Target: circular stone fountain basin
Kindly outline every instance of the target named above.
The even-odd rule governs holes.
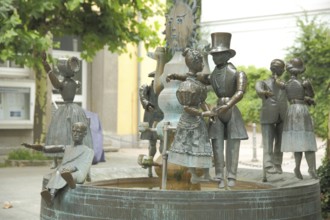
[[[217,183],[190,184],[186,182],[178,184],[169,180],[167,185],[169,190],[160,190],[160,180],[156,178],[124,178],[93,182],[83,185],[78,185],[76,189],[65,189],[58,193],[52,206],[48,206],[42,200],[41,207],[41,219],[63,219],[67,220],[76,219],[82,220],[89,219],[121,219],[154,220],[158,219],[165,220],[184,220],[201,219],[205,220],[218,219],[242,220],[291,219],[301,220],[306,219],[321,220],[320,195],[319,181],[308,179],[300,182],[290,174],[275,175],[268,178],[269,182],[265,184],[257,181],[250,181],[244,178],[251,176],[246,172],[242,180],[238,181],[236,187],[221,190],[217,188]],[[248,172],[257,172],[251,170]]]

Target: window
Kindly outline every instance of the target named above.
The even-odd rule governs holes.
[[[16,64],[14,61],[8,61],[10,60],[4,61],[0,60],[0,76],[6,76],[10,77],[25,76],[23,77],[29,76],[30,70],[21,65]]]
[[[30,80],[19,81],[15,80],[1,80],[0,83],[0,129],[32,129],[33,127],[34,106],[35,98],[35,85],[34,81]]]

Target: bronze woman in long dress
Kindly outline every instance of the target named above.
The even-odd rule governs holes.
[[[74,57],[66,58],[59,58],[57,66],[64,78],[61,82],[54,73],[50,66],[46,60],[46,57],[44,53],[43,59],[43,63],[44,67],[53,86],[58,89],[64,101],[64,105],[61,105],[55,112],[52,118],[46,137],[46,141],[45,145],[71,145],[73,142],[71,134],[72,125],[77,122],[81,122],[87,124],[87,133],[83,141],[83,144],[93,149],[92,137],[89,124],[90,123],[83,109],[78,105],[73,102],[76,92],[80,87],[79,83],[72,79],[75,73],[79,71],[80,67],[78,58]],[[62,157],[64,153],[46,153],[47,156],[54,157],[54,168],[57,164],[56,157]]]

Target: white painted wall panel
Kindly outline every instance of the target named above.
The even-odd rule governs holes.
[[[284,59],[286,53],[285,49],[292,45],[298,33],[298,29],[296,25],[297,17],[303,17],[305,12],[310,16],[317,15],[319,19],[330,25],[330,0],[269,0],[265,1],[259,0],[252,0],[248,1],[238,0],[224,1],[202,0],[202,16],[201,20],[203,39],[211,42],[210,34],[213,32],[228,32],[232,33],[231,49],[236,50],[237,54],[231,61],[236,65],[254,65],[258,67],[264,67],[268,68],[271,60],[275,58]],[[211,70],[214,66],[210,59]]]

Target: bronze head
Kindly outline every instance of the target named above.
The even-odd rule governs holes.
[[[196,73],[202,71],[204,66],[203,60],[203,56],[202,55],[199,51],[188,48],[186,48],[183,52],[182,54],[185,58],[186,65],[188,66],[189,70],[190,70],[194,73]]]
[[[302,60],[299,58],[295,58],[291,59],[291,60],[287,62],[286,66],[286,70],[291,74],[296,75],[303,73],[305,70],[304,64]]]
[[[270,66],[270,70],[272,71],[273,75],[276,74],[277,76],[281,76],[283,73],[285,69],[285,64],[283,60],[279,59],[274,59],[273,61],[272,59]]]

